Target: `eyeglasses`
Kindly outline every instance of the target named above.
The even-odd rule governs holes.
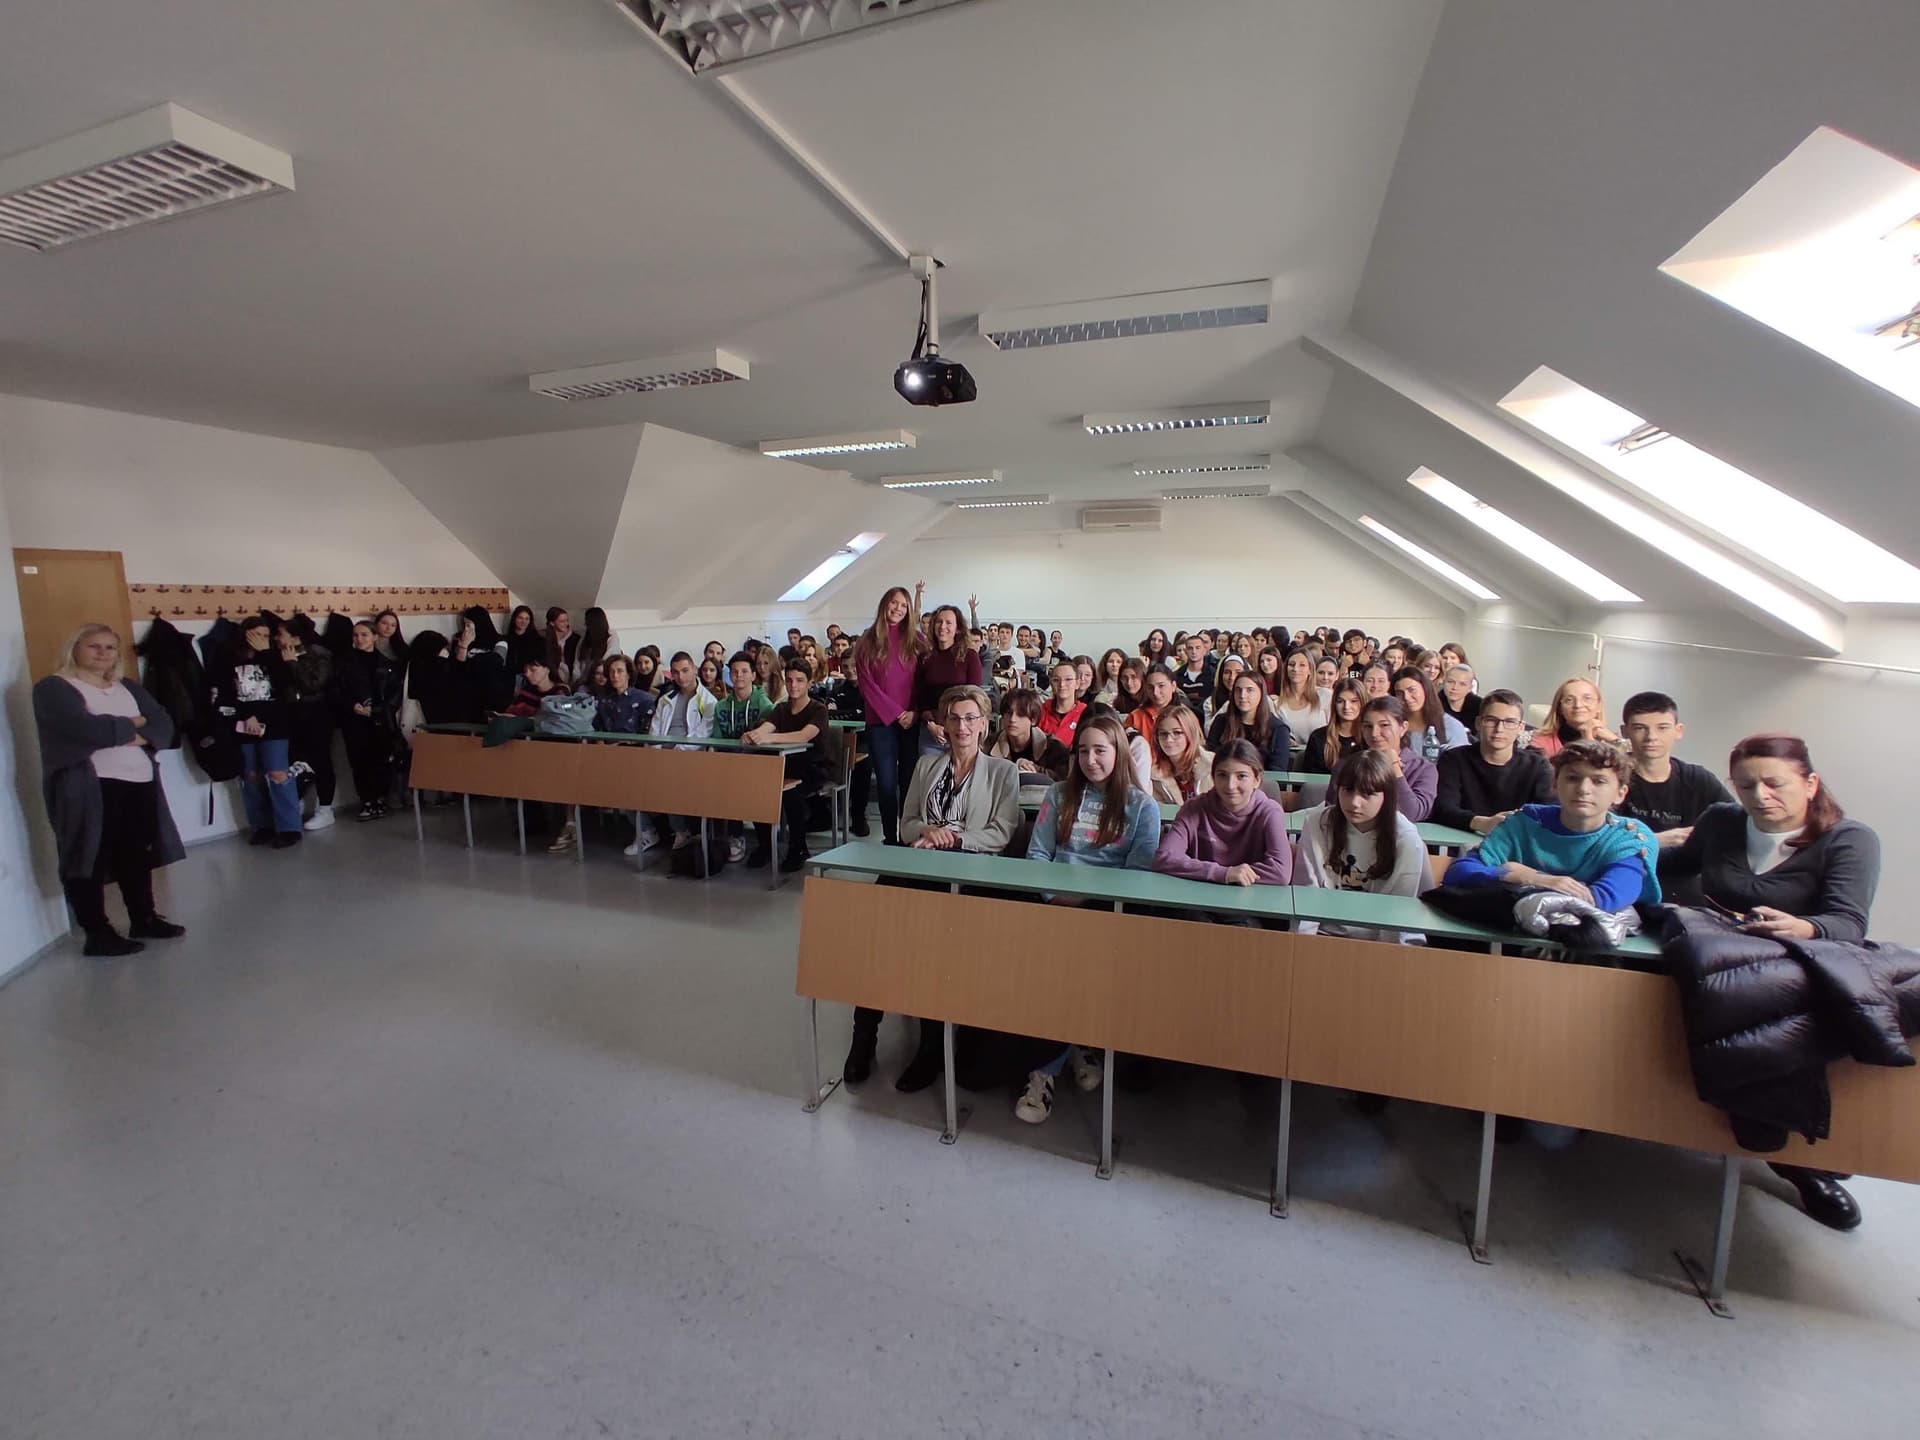
[[[1519,718],[1507,718],[1485,717],[1482,722],[1487,728],[1498,731],[1522,729],[1523,721]]]

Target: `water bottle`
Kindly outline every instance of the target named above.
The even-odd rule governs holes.
[[[1437,763],[1443,750],[1434,728],[1429,725],[1425,729],[1421,745],[1421,751],[1425,759],[1432,763]]]

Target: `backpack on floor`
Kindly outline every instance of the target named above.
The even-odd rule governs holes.
[[[537,734],[548,736],[577,737],[593,733],[597,724],[598,708],[596,700],[585,694],[550,694],[542,699],[536,723]]]
[[[724,868],[727,863],[727,840],[715,832],[716,827],[710,826],[704,848],[697,833],[693,836],[692,843],[671,851],[669,870],[672,875],[690,878],[704,879]]]

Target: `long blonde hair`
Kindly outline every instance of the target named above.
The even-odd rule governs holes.
[[[92,636],[102,633],[110,634],[115,638],[118,654],[114,665],[108,676],[109,681],[117,682],[125,677],[126,643],[113,626],[100,622],[88,622],[83,624],[72,634],[63,652],[63,659],[55,673],[65,678],[76,680],[81,678],[81,669],[78,663],[78,652],[81,645]]]
[[[903,586],[894,586],[884,592],[877,606],[874,621],[860,637],[854,649],[860,664],[890,664],[898,657],[913,662],[929,648],[923,634],[917,597]],[[897,593],[907,601],[907,613],[897,630],[890,628],[886,620],[886,611],[891,598]]]

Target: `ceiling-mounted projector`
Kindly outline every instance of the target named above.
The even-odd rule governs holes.
[[[911,259],[912,270],[921,278],[922,292],[920,321],[912,355],[895,370],[894,389],[911,404],[932,407],[971,402],[977,398],[977,385],[965,365],[942,358],[939,353],[935,274],[939,262],[930,256],[915,255]]]

